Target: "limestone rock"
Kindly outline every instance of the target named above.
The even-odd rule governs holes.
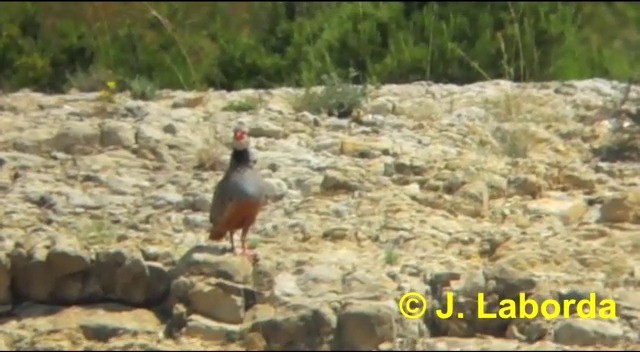
[[[340,350],[365,351],[375,349],[381,344],[385,342],[394,342],[396,335],[396,327],[394,317],[397,313],[387,305],[372,302],[370,303],[358,303],[347,306],[338,316],[336,332],[336,346]]]
[[[255,321],[251,326],[250,331],[261,334],[270,350],[328,350],[331,346],[333,342],[333,337],[336,326],[336,317],[332,310],[327,307],[307,304],[295,304],[281,310],[273,317]]]
[[[623,222],[640,223],[640,188],[636,188],[628,191],[626,194],[614,197],[603,204],[600,210],[600,220],[604,222]]]
[[[103,147],[115,146],[116,147],[130,148],[136,143],[135,138],[135,132],[131,126],[132,125],[126,123],[113,121],[108,121],[100,125],[101,129],[100,142]]]
[[[245,257],[232,256],[224,256],[220,255],[222,252],[214,247],[198,246],[189,250],[178,262],[176,266],[171,273],[174,278],[184,275],[206,275],[215,277],[238,283],[245,284],[251,282],[253,269],[251,264]]]
[[[188,337],[201,339],[210,342],[230,342],[239,341],[241,337],[245,333],[246,327],[242,325],[224,323],[211,320],[197,314],[191,314],[188,319],[186,326],[183,332],[183,336]]]
[[[86,122],[70,122],[72,121],[63,124],[52,138],[48,142],[48,146],[55,150],[67,153],[68,154],[85,153],[96,147],[98,147],[100,143],[100,132],[98,127]]]
[[[616,346],[624,337],[624,332],[622,328],[618,323],[614,322],[586,319],[569,319],[558,322],[553,332],[554,334],[554,341],[565,345],[580,346],[587,346],[602,345],[610,347]]]

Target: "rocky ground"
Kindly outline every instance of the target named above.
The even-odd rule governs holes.
[[[548,350],[640,348],[640,153],[633,146],[640,87],[596,79],[585,81],[524,84],[496,81],[461,86],[424,83],[382,86],[371,91],[362,109],[343,119],[294,110],[300,91],[292,89],[206,93],[163,91],[153,101],[138,101],[123,92],[107,102],[97,93],[46,95],[25,91],[0,96],[0,332],[1,349],[224,350],[290,349],[425,350]],[[230,131],[238,120],[249,123],[258,167],[269,185],[269,200],[248,240],[261,259],[256,265],[225,252],[229,242],[207,243],[210,194],[226,167]],[[574,316],[556,319],[473,319],[478,291],[486,293],[486,311],[496,311],[498,299],[515,298],[523,291],[536,300],[581,298],[592,292],[617,301],[618,320],[580,320]],[[406,320],[398,313],[397,300],[408,291],[424,292],[433,305],[442,304],[446,290],[455,292],[456,308],[467,313],[463,319],[439,320],[429,311],[423,320]]]

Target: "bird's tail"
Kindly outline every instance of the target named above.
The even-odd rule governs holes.
[[[210,234],[209,239],[214,241],[218,241],[223,239],[226,233],[226,231],[220,231],[216,226],[212,226],[210,230]]]

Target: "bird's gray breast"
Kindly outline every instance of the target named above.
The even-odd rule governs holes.
[[[261,200],[265,194],[265,189],[263,181],[256,171],[251,169],[246,169],[241,172],[237,172],[234,176],[229,179],[229,183],[227,184],[228,194],[234,201],[255,200]]]

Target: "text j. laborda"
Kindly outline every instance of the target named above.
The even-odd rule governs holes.
[[[526,297],[525,293],[520,293],[518,301],[511,299],[500,300],[498,312],[486,312],[486,306],[485,293],[477,293],[477,319],[513,319],[517,318],[532,319],[541,316],[547,319],[555,319],[561,316],[566,318],[570,316],[572,311],[576,311],[578,317],[584,319],[616,319],[616,302],[612,299],[606,299],[598,300],[595,293],[590,293],[587,299],[567,299],[560,301],[549,299],[540,302]],[[407,319],[418,319],[424,316],[428,308],[427,298],[418,292],[409,292],[399,300],[398,307],[401,314]],[[435,309],[435,317],[442,319],[448,319],[454,317],[454,293],[446,292],[446,304],[441,308]],[[455,318],[464,318],[464,313],[456,312]]]

